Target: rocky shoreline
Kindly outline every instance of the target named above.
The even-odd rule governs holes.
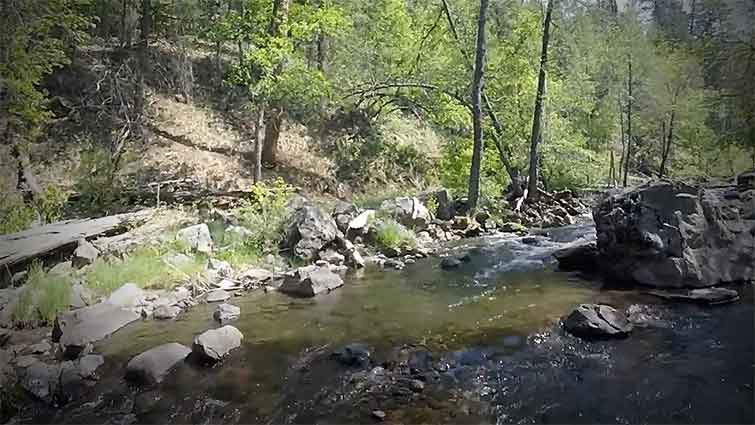
[[[28,396],[54,407],[80,399],[99,379],[97,371],[107,360],[95,351],[97,343],[137,320],[173,320],[198,303],[216,304],[212,317],[221,327],[207,330],[198,329],[191,348],[174,342],[156,346],[132,358],[125,367],[125,375],[131,384],[154,388],[181,362],[190,361],[204,367],[213,367],[241,346],[244,335],[232,324],[242,312],[233,299],[254,290],[275,291],[295,297],[314,297],[344,286],[344,274],[372,264],[384,269],[400,269],[432,254],[444,242],[491,234],[527,234],[526,228],[519,223],[494,220],[486,210],[471,218],[457,214],[461,208],[445,193],[433,193],[436,205],[432,213],[419,198],[402,198],[386,201],[376,210],[364,210],[342,202],[328,212],[300,197],[291,202],[291,217],[281,249],[306,265],[279,271],[258,268],[236,271],[226,262],[213,258],[213,241],[206,223],[181,228],[176,237],[193,251],[209,256],[203,279],[169,290],[146,290],[127,282],[104,299],[96,300],[83,284],[74,285],[76,305],[58,316],[52,330],[38,329],[20,338],[18,332],[0,327],[0,382],[2,386],[0,413],[10,419],[15,405]],[[752,178],[741,176],[735,189],[699,189],[697,197],[685,196],[694,190],[672,182],[653,183],[606,197],[594,208],[598,242],[573,246],[554,255],[564,269],[600,273],[609,278],[631,266],[658,270],[641,261],[678,263],[677,257],[691,263],[671,269],[677,274],[649,275],[628,274],[639,284],[655,283],[657,288],[699,287],[704,274],[706,286],[734,281],[755,281],[753,252],[746,249],[755,235]],[[436,379],[443,366],[430,362],[431,354],[413,347],[398,349],[400,360],[372,363],[369,347],[350,344],[331,353],[343,365],[372,365],[360,379],[349,378],[355,392],[368,391],[372,398],[408,397],[425,391],[425,386]],[[561,322],[565,331],[584,339],[628,337],[642,312],[634,310],[621,311],[607,305],[580,305]],[[417,245],[375,249],[374,216],[387,216],[417,233]],[[712,304],[736,301],[738,292],[721,288],[656,291],[652,294],[667,299]],[[543,224],[569,224],[584,210],[574,196],[559,195],[556,212],[546,213],[560,219]],[[58,268],[81,268],[90,265],[100,255],[108,255],[96,248],[97,242],[82,241],[68,264]],[[452,271],[470,259],[464,254],[440,258],[439,268]],[[661,221],[642,214],[658,214],[660,205],[680,206]],[[705,262],[699,270],[691,267],[713,258],[726,273],[715,278],[709,272],[715,268]],[[681,242],[674,242],[667,232],[670,226],[682,237]],[[371,414],[373,420],[384,420],[384,412],[376,407]],[[179,255],[164,259],[175,264],[185,260]],[[625,252],[622,262],[615,261],[617,252]],[[420,368],[416,355],[426,359]],[[713,244],[709,240],[711,232],[717,232]],[[732,267],[721,262],[731,257]],[[529,212],[542,219],[545,214]],[[726,246],[724,240],[738,242]]]

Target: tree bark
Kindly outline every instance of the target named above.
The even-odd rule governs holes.
[[[623,180],[623,185],[625,188],[628,184],[628,176],[631,159],[632,137],[632,117],[633,95],[632,57],[629,54],[628,61],[628,92],[627,115],[627,134],[624,175]]]
[[[146,138],[146,132],[143,125],[144,117],[146,106],[146,76],[149,71],[149,60],[148,56],[149,38],[152,31],[152,7],[151,0],[141,0],[140,39],[138,53],[138,78],[137,85],[136,108],[139,123],[138,128],[143,139]]]
[[[537,187],[538,181],[538,146],[542,138],[543,105],[546,94],[546,87],[548,52],[552,14],[555,0],[549,0],[546,11],[543,29],[543,31],[540,66],[538,81],[537,93],[535,101],[535,108],[533,116],[532,132],[530,145],[528,195],[529,199],[536,199],[538,195]]]
[[[480,195],[480,172],[483,153],[483,140],[482,117],[481,104],[482,106],[482,92],[486,54],[486,23],[488,4],[488,0],[480,0],[480,7],[479,11],[476,50],[475,66],[473,75],[472,94],[472,99],[474,142],[468,192],[468,210],[472,215],[477,207]]]
[[[485,112],[491,119],[495,133],[491,134],[498,153],[499,159],[502,165],[511,179],[511,187],[518,188],[515,195],[520,196],[522,188],[518,183],[520,179],[518,170],[513,167],[510,160],[512,153],[506,149],[503,143],[504,137],[503,126],[498,118],[486,93],[483,86],[481,95]],[[474,67],[470,58],[461,43],[450,9],[450,7],[447,0],[442,0],[443,9],[446,16],[449,28],[469,71],[474,72]]]
[[[255,127],[254,161],[254,167],[253,180],[255,184],[262,181],[262,154],[265,131],[265,105],[260,105],[257,116],[257,121]]]
[[[672,110],[669,121],[669,127],[667,136],[665,133],[665,121],[664,124],[664,143],[662,155],[662,159],[660,167],[660,178],[664,177],[666,170],[667,162],[670,152],[673,141],[673,133],[675,117],[675,112],[676,111]]]
[[[265,134],[264,147],[261,160],[273,166],[277,160],[277,149],[282,122],[283,112],[277,105],[268,105],[268,110],[265,114],[267,118]],[[273,13],[268,32],[271,37],[277,37],[285,35],[289,12],[290,0],[275,0],[273,6]],[[274,71],[278,75],[282,70],[282,64],[279,64]]]

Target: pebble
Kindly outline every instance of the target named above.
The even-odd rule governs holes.
[[[371,412],[371,416],[376,419],[380,421],[382,421],[386,418],[386,414],[384,411],[380,410],[375,410]]]

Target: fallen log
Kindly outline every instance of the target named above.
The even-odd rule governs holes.
[[[59,222],[26,230],[18,233],[0,236],[0,287],[6,285],[15,273],[25,268],[32,262],[36,260],[43,261],[52,257],[63,257],[71,254],[76,247],[78,239],[89,239],[101,236],[110,236],[125,232],[132,226],[139,224],[147,219],[149,212],[143,212],[116,215],[92,219],[79,219]]]

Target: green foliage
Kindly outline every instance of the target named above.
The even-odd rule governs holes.
[[[240,237],[235,234],[217,231],[218,237],[213,240],[220,246],[217,251],[218,258],[228,261],[235,266],[247,265],[256,262],[266,254],[276,253],[283,238],[288,217],[286,205],[296,189],[287,184],[280,178],[271,184],[258,183],[252,187],[252,194],[235,213],[241,225],[249,231],[248,237]]]
[[[416,236],[412,230],[408,229],[394,220],[389,218],[378,218],[376,223],[374,224],[375,232],[374,240],[378,247],[385,249],[396,249],[415,248],[417,244]]]
[[[71,281],[66,277],[46,273],[39,263],[34,263],[29,269],[26,283],[16,303],[12,319],[16,327],[37,326],[52,326],[58,313],[68,310],[70,302]]]
[[[134,283],[143,288],[158,289],[169,289],[204,270],[208,259],[201,255],[189,256],[189,261],[185,264],[173,267],[164,261],[164,256],[176,253],[167,247],[147,247],[141,248],[131,253],[122,260],[98,258],[92,265],[85,278],[88,286],[101,295],[108,295],[126,283]]]
[[[20,196],[9,195],[0,199],[0,234],[9,234],[18,232],[27,228],[36,218],[36,213],[33,208],[29,207],[25,204]]]
[[[74,188],[80,195],[77,205],[85,211],[107,211],[118,206],[121,200],[121,192],[117,175],[117,165],[106,150],[93,144],[89,150],[82,152],[79,166],[76,170]]]

